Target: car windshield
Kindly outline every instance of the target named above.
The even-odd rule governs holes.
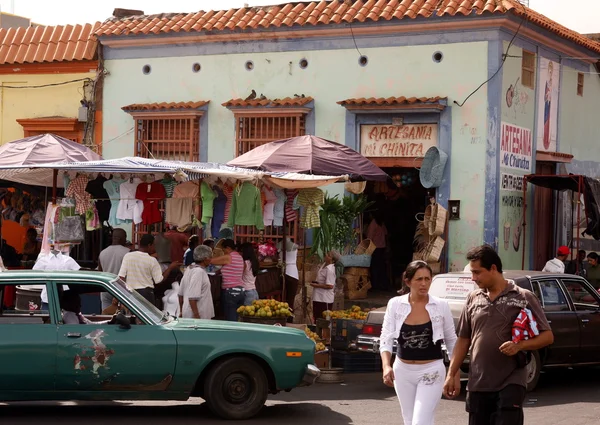
[[[174,317],[162,312],[154,305],[147,300],[136,291],[127,287],[126,282],[118,278],[113,281],[114,285],[125,297],[129,298],[130,302],[140,309],[147,317],[151,319],[154,324],[166,323],[174,319]]]

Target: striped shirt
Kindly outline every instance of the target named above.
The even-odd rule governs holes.
[[[152,257],[147,252],[135,251],[126,254],[123,258],[122,264],[118,276],[126,278],[126,282],[128,287],[135,290],[147,288],[154,288],[154,285],[159,283],[163,280],[163,276],[161,268],[156,258]]]
[[[231,263],[224,265],[221,269],[222,279],[223,277],[222,288],[224,289],[243,286],[242,278],[244,269],[244,261],[240,254],[234,251],[230,252]]]

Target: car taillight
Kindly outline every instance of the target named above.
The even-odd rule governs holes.
[[[363,334],[380,336],[382,328],[382,326],[380,325],[364,325],[363,328]]]

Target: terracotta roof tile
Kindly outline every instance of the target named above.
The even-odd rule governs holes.
[[[199,101],[195,102],[169,102],[171,103],[163,102],[159,103],[137,104],[133,104],[125,106],[120,109],[127,112],[134,111],[154,111],[177,110],[190,110],[199,108],[209,103],[209,101]]]
[[[279,27],[328,25],[397,19],[424,17],[460,16],[490,14],[515,14],[558,35],[593,51],[600,52],[600,43],[590,39],[551,20],[539,13],[524,6],[516,0],[338,0],[328,1],[323,0],[301,3],[289,3],[277,6],[254,7],[206,12],[135,16],[120,19],[112,18],[103,23],[95,34],[102,36],[113,36],[174,33],[172,32],[250,30],[262,28]]]
[[[265,99],[258,98],[247,100],[239,98],[237,99],[232,99],[222,104],[222,106],[229,107],[276,107],[299,106],[304,106],[313,101],[313,97],[287,97],[280,99]]]
[[[102,23],[98,22],[94,24],[38,27],[0,29],[0,64],[18,64],[86,60],[93,60],[96,55],[96,49],[97,43],[95,33]]]
[[[411,105],[438,104],[442,101],[447,100],[447,97],[423,97],[419,98],[413,97],[406,97],[370,98],[352,98],[337,102],[339,104],[344,107],[361,106],[388,106]]]

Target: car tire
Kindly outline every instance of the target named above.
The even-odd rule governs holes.
[[[264,407],[268,394],[268,380],[263,367],[253,360],[245,357],[232,357],[219,362],[210,370],[204,383],[204,389],[205,399],[211,411],[216,415],[225,419],[239,420],[253,417]]]
[[[527,389],[528,392],[533,391],[536,387],[538,383],[540,377],[541,369],[542,365],[540,356],[538,351],[531,351],[529,360],[525,367],[527,373],[526,377]]]

